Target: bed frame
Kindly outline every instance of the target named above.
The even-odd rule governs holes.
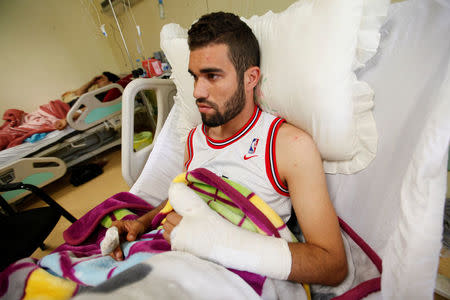
[[[174,103],[173,98],[176,94],[176,87],[172,80],[168,79],[150,78],[140,78],[131,82],[124,91],[123,96],[123,107],[122,116],[123,120],[122,133],[122,174],[127,184],[131,187],[139,176],[149,155],[153,148],[157,138],[170,111]],[[133,101],[138,93],[141,93],[145,90],[152,90],[156,93],[157,109],[157,118],[153,142],[149,145],[137,151],[134,150],[133,145],[134,121],[135,101]],[[146,110],[153,111],[149,106]],[[146,105],[150,101],[144,101]]]
[[[31,184],[40,188],[60,178],[66,173],[67,169],[121,143],[121,122],[122,96],[108,102],[101,102],[96,96],[115,88],[119,89],[122,94],[124,89],[118,84],[114,83],[90,92],[83,94],[73,106],[67,115],[68,124],[73,129],[56,141],[47,142],[45,138],[33,147],[33,152],[0,167],[0,184],[18,183]],[[14,190],[0,193],[10,205],[32,192],[25,190]],[[77,120],[73,121],[73,116],[81,107],[85,107]]]

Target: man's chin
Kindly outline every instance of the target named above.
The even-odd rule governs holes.
[[[213,118],[208,118],[205,114],[201,114],[202,122],[205,126],[210,127],[217,127],[221,125],[223,124],[219,121]]]

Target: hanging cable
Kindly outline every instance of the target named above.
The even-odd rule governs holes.
[[[86,4],[84,0],[80,0],[80,4],[81,3],[86,14],[87,15],[89,16],[89,20],[91,21],[94,28],[99,28],[100,24],[97,24],[92,15],[90,11],[90,9],[88,5]],[[96,31],[95,29],[95,35],[99,34],[98,33],[97,29]]]
[[[105,28],[105,24],[101,21],[100,15],[96,6],[93,2],[93,0],[89,0],[90,6],[92,6],[94,9],[96,13],[98,20],[99,27],[102,33],[106,38],[108,35]]]
[[[108,0],[112,10],[113,14],[115,20],[121,36],[124,46],[128,56],[131,68],[133,68],[133,62],[130,54],[124,37],[118,20],[112,3],[111,0]]]
[[[130,0],[127,0],[128,4],[129,5],[123,5],[125,6],[128,17],[130,18],[130,16],[136,28],[138,38],[139,42],[140,46],[136,40],[137,47],[138,45],[137,50],[144,60],[145,58],[145,50],[142,38],[142,32],[139,25],[137,23],[133,12],[131,6]]]
[[[98,19],[98,23],[101,24],[102,24],[102,23],[99,12],[98,12],[97,8],[93,2],[93,0],[90,0],[89,2],[90,4],[94,9],[96,13]]]
[[[164,7],[163,0],[158,0],[159,13],[160,19],[164,19],[165,18]]]
[[[116,44],[118,49],[120,50],[122,60],[124,65],[127,66],[127,60],[124,52],[117,38],[117,34],[116,34],[118,31],[115,27],[110,24],[109,25],[110,29],[111,29],[113,40]],[[130,66],[131,70],[133,67],[134,66]]]

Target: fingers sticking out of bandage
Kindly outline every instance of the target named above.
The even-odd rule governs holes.
[[[101,243],[100,242],[101,254],[104,256],[108,255],[111,253],[119,246],[120,242],[118,228],[114,226],[112,226],[106,231],[105,236]]]
[[[290,274],[292,261],[291,254],[287,243],[284,239],[254,233],[230,223],[214,211],[191,189],[183,183],[173,182],[170,187],[169,192],[170,202],[175,211],[183,217],[180,223],[173,230],[170,237],[173,250],[185,251],[200,257],[220,264],[226,267],[252,272],[278,279],[286,280]]]

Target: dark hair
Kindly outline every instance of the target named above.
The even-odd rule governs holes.
[[[109,81],[114,83],[115,82],[119,80],[121,78],[116,75],[110,72],[106,71],[101,74],[105,75],[107,77]]]
[[[228,46],[229,50],[229,57],[235,68],[239,79],[242,80],[245,71],[252,66],[260,66],[260,51],[258,42],[250,27],[237,16],[231,13],[219,12],[215,12],[203,16],[195,23],[191,27],[188,32],[188,44],[191,51],[204,47],[210,44],[224,44]]]

